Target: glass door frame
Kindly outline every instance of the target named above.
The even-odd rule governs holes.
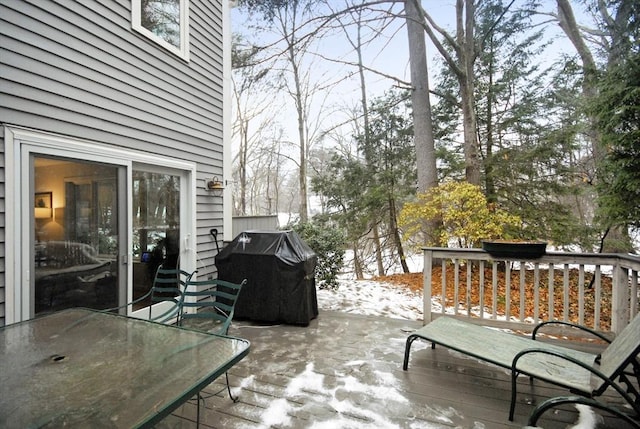
[[[180,170],[135,162],[129,175],[129,193],[133,193],[132,185],[133,183],[133,170],[141,172],[168,174],[179,177],[180,183],[180,201],[182,202],[183,195],[189,195],[189,182],[188,175],[185,170]],[[190,273],[196,268],[187,268],[183,262],[182,258],[184,254],[193,251],[194,244],[191,239],[196,233],[183,235],[182,228],[186,222],[192,222],[196,219],[192,219],[188,212],[185,208],[186,204],[180,204],[179,216],[180,248],[179,267]],[[151,310],[151,317],[153,318],[166,313],[170,308],[173,303],[166,301],[154,304]],[[131,316],[146,319],[149,317],[150,311],[149,307],[134,309],[130,305],[127,309],[127,314]],[[131,241],[129,248],[129,257],[131,262],[129,266],[131,273],[131,284],[133,281],[133,267],[135,263],[133,259],[133,242]],[[128,297],[127,302],[131,302],[134,300],[133,291],[133,286],[128,289]],[[128,210],[130,217],[130,226],[129,231],[133,232],[133,215],[132,210]],[[195,208],[190,212],[195,214]],[[133,195],[130,201],[133,202]]]
[[[123,235],[120,241],[120,262],[127,292],[119,297],[122,304],[131,301],[133,295],[132,278],[132,192],[132,170],[145,166],[152,166],[175,172],[180,171],[184,181],[180,207],[181,230],[180,234],[181,252],[180,257],[182,269],[193,272],[196,262],[196,220],[193,216],[196,212],[196,163],[172,158],[110,146],[100,143],[10,126],[4,126],[5,146],[5,249],[5,318],[6,324],[22,321],[33,317],[33,296],[31,276],[33,265],[33,179],[31,175],[31,155],[46,155],[109,164],[123,168],[124,183],[119,186],[122,192],[117,206],[127,214],[119,228]]]

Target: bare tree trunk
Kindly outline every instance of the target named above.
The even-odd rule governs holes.
[[[405,7],[409,45],[410,67],[412,87],[411,97],[413,113],[414,141],[416,153],[418,180],[418,192],[424,192],[437,185],[437,175],[430,101],[429,96],[429,84],[424,30],[421,24],[423,20],[416,3],[417,0],[405,0]]]
[[[359,15],[357,23],[357,39],[356,43],[352,43],[352,45],[356,51],[358,59],[358,69],[360,81],[361,101],[363,111],[364,131],[365,139],[367,147],[370,145],[370,128],[368,104],[366,88],[366,81],[364,72],[364,68],[362,52],[361,29],[361,21]],[[378,271],[378,275],[385,275],[380,238],[378,226],[374,220],[374,224],[372,227],[373,234],[374,248]],[[344,32],[348,35],[348,32]]]
[[[302,95],[302,89],[299,71],[294,49],[295,47],[293,42],[289,42],[289,60],[291,64],[294,79],[295,89],[294,95],[297,115],[299,154],[299,206],[300,222],[305,224],[308,220],[307,191],[307,142],[305,130],[305,106]]]
[[[237,157],[238,165],[239,197],[238,206],[238,214],[243,215],[247,215],[247,170],[249,138],[249,121],[242,110],[240,98],[240,93],[242,86],[237,86],[234,80],[233,90],[236,103],[236,125],[234,128],[238,136],[240,145]]]
[[[462,107],[463,119],[464,148],[465,164],[465,177],[468,182],[475,185],[480,185],[480,160],[476,134],[477,122],[473,97],[474,85],[471,79],[464,79],[464,81],[460,82],[461,88]]]
[[[273,86],[265,83],[266,79],[264,74],[253,75],[256,69],[250,64],[242,67],[248,68],[233,75],[233,94],[235,102],[235,115],[233,125],[233,139],[237,138],[239,145],[238,151],[233,160],[234,166],[233,176],[235,181],[234,203],[234,213],[240,215],[257,214],[254,208],[256,204],[252,197],[254,193],[260,194],[261,190],[254,189],[256,180],[258,185],[265,183],[262,177],[256,177],[262,174],[262,170],[259,166],[266,159],[268,163],[271,152],[260,147],[261,142],[267,139],[263,136],[266,131],[273,132],[273,121],[277,108],[272,97],[265,96],[265,88]],[[253,165],[259,168],[252,173]]]
[[[480,185],[481,167],[477,134],[477,120],[475,106],[474,64],[476,56],[475,52],[474,29],[474,15],[475,9],[473,0],[458,0],[456,5],[457,25],[457,31],[456,38],[459,49],[460,63],[462,73],[457,74],[461,90],[464,136],[465,170],[466,179],[470,184]]]
[[[247,206],[246,208],[247,198],[246,194],[247,186],[247,169],[248,147],[248,121],[242,121],[241,128],[242,128],[240,138],[241,143],[240,147],[239,160],[240,198],[240,215],[247,215]]]
[[[475,9],[474,0],[456,0],[456,33],[454,37],[447,33],[443,28],[439,27],[426,11],[421,7],[417,0],[405,0],[406,6],[410,3],[415,6],[417,13],[416,18],[434,45],[456,77],[460,88],[464,143],[465,167],[466,180],[473,184],[480,185],[481,175],[481,166],[480,151],[477,133],[477,121],[475,107],[474,80],[473,67],[477,54],[477,49],[474,31],[475,19]],[[436,33],[440,34],[454,50],[456,57],[454,58],[439,39]],[[410,46],[410,61],[412,61],[412,51]],[[409,9],[406,14],[414,12]]]
[[[359,247],[357,242],[358,241],[354,242],[352,247],[353,251],[354,263],[354,267],[356,279],[360,280],[364,278],[364,274],[361,260],[360,259],[358,252]]]
[[[559,25],[571,42],[576,50],[582,62],[584,77],[582,87],[583,95],[588,98],[593,98],[596,94],[596,90],[595,85],[597,77],[597,66],[590,50],[586,44],[580,32],[571,6],[568,0],[557,0]],[[596,163],[604,157],[604,152],[600,147],[600,138],[594,126],[589,126],[589,137],[591,141],[594,159]],[[589,118],[591,123],[595,123],[593,118]]]
[[[378,224],[377,223],[372,226],[372,230],[374,243],[374,248],[377,265],[378,276],[382,276],[385,275],[385,271],[384,267],[381,247],[380,242],[380,237]]]
[[[489,81],[487,95],[487,102],[486,122],[487,130],[486,135],[485,152],[486,156],[484,164],[485,168],[485,193],[487,197],[487,202],[491,204],[497,202],[497,198],[494,174],[494,161],[493,154],[494,140],[493,131],[494,122],[493,117],[494,87],[494,58],[493,53],[490,57],[487,75],[488,75]],[[491,45],[491,49],[493,49],[493,45]]]
[[[390,197],[388,202],[390,210],[389,211],[389,226],[394,244],[397,250],[401,265],[404,273],[409,273],[409,269],[406,261],[406,257],[404,251],[400,234],[397,223],[397,213],[396,202],[394,198]]]

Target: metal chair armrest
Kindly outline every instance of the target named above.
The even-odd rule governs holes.
[[[571,322],[551,320],[552,321],[548,321],[542,322],[535,326],[532,332],[532,339],[536,341],[536,336],[539,330],[545,326],[554,325],[562,325],[577,329],[591,334],[604,341],[608,344],[611,343],[611,340],[600,333],[594,330],[583,325],[576,324]]]

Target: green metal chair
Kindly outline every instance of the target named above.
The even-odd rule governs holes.
[[[182,304],[187,285],[193,274],[177,268],[173,269],[167,269],[160,266],[157,270],[154,279],[153,284],[149,292],[139,299],[143,301],[146,296],[150,300],[149,311],[149,320],[155,321],[161,323],[166,323],[172,321],[179,323]],[[154,314],[154,306],[161,303],[168,303],[169,307],[160,311],[159,313]]]
[[[247,283],[246,279],[239,284],[216,279],[204,280],[196,280],[188,279],[184,290],[179,321],[180,326],[187,327],[221,335],[227,335],[233,318],[235,305],[241,289]]]
[[[157,323],[179,322],[181,307],[183,299],[183,295],[189,281],[193,274],[178,268],[163,268],[161,265],[156,271],[152,285],[149,291],[142,296],[124,305],[103,310],[101,311],[110,312],[117,311],[139,303],[148,303],[149,311],[148,319]],[[154,305],[159,304],[164,302],[169,304],[160,310],[154,309]]]
[[[227,335],[233,318],[235,305],[242,287],[247,283],[246,279],[239,284],[216,279],[204,280],[193,280],[189,278],[186,282],[186,287],[183,294],[183,299],[180,310],[179,326],[198,330],[219,335]],[[225,373],[228,394],[233,401],[237,402],[238,398],[233,396],[231,392],[227,373]],[[213,395],[219,394],[222,390]]]

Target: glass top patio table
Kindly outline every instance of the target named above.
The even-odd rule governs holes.
[[[90,427],[95,428],[148,427],[158,422],[246,356],[249,351],[249,342],[241,339],[219,336],[107,313],[83,309],[71,309],[0,328],[0,427],[7,428],[48,427]]]

